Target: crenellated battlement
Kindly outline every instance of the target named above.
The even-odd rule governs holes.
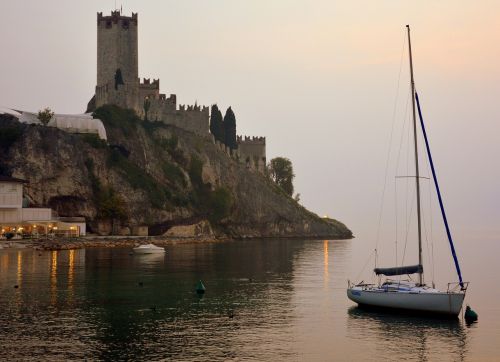
[[[266,144],[266,137],[261,137],[251,136],[253,137],[247,136],[237,136],[237,143],[247,144],[264,145]]]
[[[143,78],[143,80],[144,81],[140,82],[139,86],[144,88],[159,89],[160,85],[160,80],[158,79],[154,79],[153,78],[152,83],[150,78]]]
[[[167,99],[166,94],[159,94],[159,98],[158,96],[159,101],[161,101],[176,105],[177,104],[176,99],[176,95],[174,94],[170,94],[170,95]]]
[[[209,114],[209,107],[207,106],[200,106],[195,103],[195,105],[179,105],[179,111],[186,112],[198,112],[205,113]]]
[[[131,24],[138,25],[138,14],[133,12],[131,17],[121,15],[121,12],[117,10],[118,11],[112,11],[110,15],[104,17],[102,12],[97,13],[97,26],[103,26],[106,28],[110,28],[114,25],[120,24],[122,27],[127,28]]]

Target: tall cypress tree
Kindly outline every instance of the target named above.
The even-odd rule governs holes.
[[[215,140],[221,142],[221,143],[225,143],[224,129],[222,113],[221,112],[216,104],[214,104],[211,108],[210,128],[210,132],[214,135]]]
[[[223,120],[224,129],[225,133],[225,143],[229,148],[234,149],[233,150],[237,148],[236,135],[236,120],[235,115],[230,106],[227,110]]]

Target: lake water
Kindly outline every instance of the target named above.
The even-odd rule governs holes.
[[[0,360],[163,360],[202,361],[222,360],[299,361],[368,361],[453,361],[500,360],[500,296],[497,276],[486,271],[489,264],[497,265],[496,242],[484,242],[465,258],[464,271],[472,282],[466,300],[479,314],[479,322],[468,327],[461,319],[449,321],[390,315],[359,310],[346,297],[347,279],[356,277],[369,252],[359,239],[342,241],[261,240],[202,244],[183,244],[166,247],[166,255],[130,255],[130,249],[97,249],[45,252],[29,250],[0,250]],[[198,298],[193,289],[200,278],[208,290],[203,298]]]

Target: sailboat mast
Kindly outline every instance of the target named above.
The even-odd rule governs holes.
[[[415,101],[415,88],[413,71],[412,52],[411,48],[410,29],[409,25],[406,25],[408,35],[409,57],[411,80],[412,106],[413,123],[414,141],[415,162],[416,184],[417,206],[417,219],[418,241],[419,261],[419,265],[423,267],[422,252],[422,246],[421,223],[421,211],[420,188],[419,166],[417,138],[416,108]],[[419,284],[422,285],[423,283],[423,269],[420,269],[419,276]]]

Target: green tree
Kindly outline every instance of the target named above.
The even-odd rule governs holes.
[[[50,121],[54,115],[54,111],[53,113],[50,108],[49,109],[48,107],[43,110],[40,110],[38,113],[38,118],[40,122],[44,125],[47,125]]]
[[[211,108],[210,128],[210,132],[214,135],[215,140],[220,142],[225,143],[223,117],[221,112],[216,104],[214,104]]]
[[[233,203],[231,194],[229,190],[223,187],[219,187],[209,193],[209,199],[207,207],[209,215],[208,216],[209,220],[213,225],[221,221],[225,218],[229,216],[231,212],[231,208]]]
[[[288,158],[280,157],[276,157],[269,162],[268,169],[269,175],[274,182],[279,186],[290,196],[292,196],[294,191],[293,182],[295,175],[293,169],[292,162]]]
[[[116,193],[112,187],[102,187],[97,197],[98,203],[98,217],[103,219],[118,220],[125,220],[128,218],[126,205],[123,199],[120,195]]]
[[[225,141],[226,146],[227,146],[233,150],[237,148],[236,135],[236,120],[235,115],[230,106],[227,110],[223,120],[224,127]]]

